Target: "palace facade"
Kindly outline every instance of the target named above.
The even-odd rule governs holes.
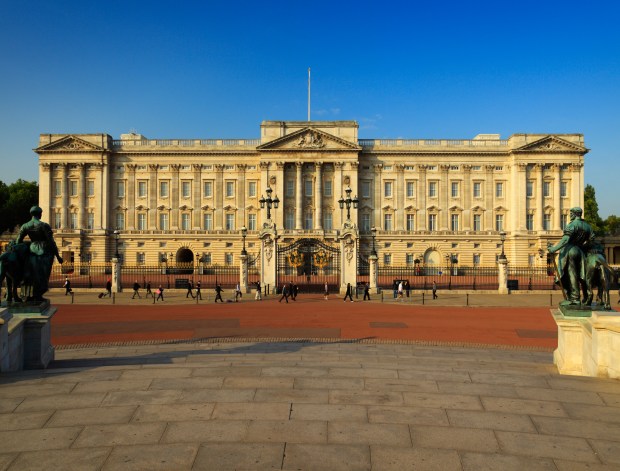
[[[263,121],[258,139],[152,139],[133,133],[115,139],[107,134],[42,134],[36,152],[39,157],[40,206],[44,209],[43,218],[51,223],[64,258],[96,263],[108,262],[118,251],[125,265],[156,265],[167,262],[236,265],[244,243],[250,256],[257,256],[261,247],[259,234],[267,219],[267,211],[260,206],[268,187],[280,203],[270,209],[279,244],[289,244],[303,238],[336,241],[349,212],[357,231],[358,253],[369,254],[375,244],[379,265],[411,266],[415,263],[440,266],[450,260],[464,266],[494,266],[502,248],[500,233],[505,232],[505,253],[510,263],[521,266],[544,266],[547,242],[560,238],[571,207],[583,205],[584,181],[584,157],[587,152],[582,134],[514,134],[505,140],[496,134],[480,134],[471,139],[359,139],[356,121]],[[348,209],[338,204],[350,188],[350,197],[359,202]],[[241,227],[247,228],[247,237],[242,237]]]

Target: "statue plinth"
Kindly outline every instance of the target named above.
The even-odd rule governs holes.
[[[12,316],[11,323],[14,324],[9,326],[9,336],[13,331],[13,326],[22,326],[20,334],[23,351],[23,361],[18,361],[11,360],[12,363],[18,366],[17,369],[42,369],[47,368],[50,362],[54,360],[55,352],[54,348],[51,342],[51,320],[58,308],[52,306],[48,300],[43,302],[36,304],[22,304],[10,307],[9,311]],[[18,343],[18,338],[13,341]],[[16,329],[16,333],[20,331]]]

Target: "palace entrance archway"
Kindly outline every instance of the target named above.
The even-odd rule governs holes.
[[[295,283],[302,292],[323,292],[325,283],[329,285],[330,292],[338,292],[340,285],[341,268],[340,263],[340,249],[338,245],[332,245],[311,237],[298,240],[287,246],[278,246],[277,253],[277,285],[280,289],[284,283]]]

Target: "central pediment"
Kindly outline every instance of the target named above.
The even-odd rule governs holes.
[[[102,147],[91,143],[73,135],[68,135],[60,139],[45,145],[39,147],[33,150],[38,153],[49,152],[90,152],[94,151],[99,152],[106,150]]]
[[[362,151],[361,147],[331,134],[322,131],[309,126],[269,142],[257,147],[257,151],[285,151],[289,152],[294,151],[298,152],[353,151]]]

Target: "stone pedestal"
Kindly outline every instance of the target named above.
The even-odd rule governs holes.
[[[561,374],[599,377],[620,378],[620,317],[616,311],[593,311],[591,317],[574,317],[564,316],[559,309],[553,309],[551,313],[558,327],[558,347],[554,352],[554,363]]]
[[[498,260],[498,280],[499,284],[498,289],[498,294],[510,294],[507,286],[507,266],[508,262],[505,257],[500,256]]]
[[[368,257],[369,259],[369,278],[370,292],[374,294],[378,294],[377,264],[378,258],[376,254],[372,254]]]
[[[242,293],[249,293],[248,282],[248,255],[243,253],[239,255],[240,263],[240,276],[239,281],[240,289]]]
[[[121,283],[122,283],[121,279],[120,260],[117,258],[112,258],[112,292],[117,293],[121,292]]]

